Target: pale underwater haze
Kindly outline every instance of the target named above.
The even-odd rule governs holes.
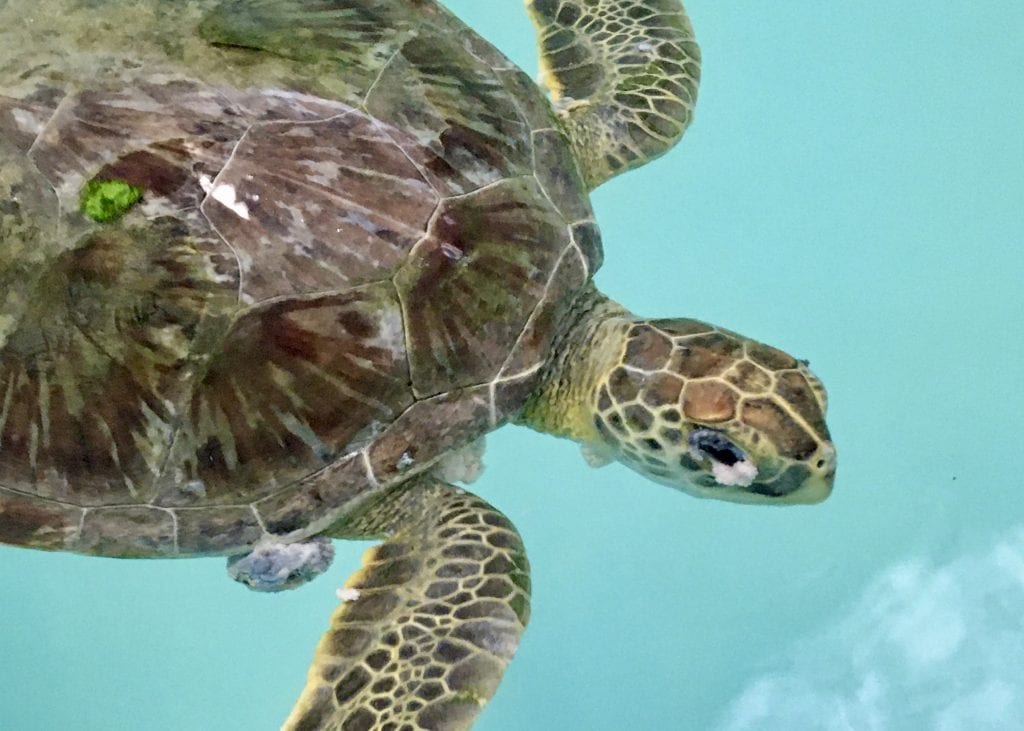
[[[1024,727],[1024,161],[1024,2],[725,2],[690,0],[688,7],[703,53],[703,77],[695,123],[669,155],[602,186],[592,197],[606,246],[598,285],[640,316],[695,316],[806,357],[830,393],[829,424],[840,456],[834,494],[820,505],[776,508],[697,500],[646,480],[622,466],[588,469],[575,445],[511,426],[489,437],[485,473],[472,488],[508,515],[522,532],[533,568],[533,613],[518,655],[476,727],[480,731],[743,729],[1019,729]],[[338,601],[336,594],[368,543],[341,543],[329,573],[294,592],[262,596],[228,580],[223,559],[126,561],[0,547],[0,727],[6,731],[276,729],[301,691],[314,647]],[[533,31],[519,0],[450,0],[446,5],[533,75],[536,71]]]

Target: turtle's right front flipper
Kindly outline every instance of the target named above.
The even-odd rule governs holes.
[[[404,487],[378,501],[367,510],[329,531],[337,537],[362,539],[388,536],[385,543],[366,552],[363,566],[338,594],[343,599],[317,649],[305,688],[284,728],[289,730],[358,729],[369,731],[468,729],[495,690],[515,650],[529,615],[529,568],[520,536],[507,518],[476,496],[432,478]]]
[[[667,151],[682,135],[690,121],[697,94],[700,72],[700,53],[688,18],[680,0],[526,0],[527,8],[537,28],[543,79],[559,109],[587,185],[592,189],[613,176],[644,163]]]

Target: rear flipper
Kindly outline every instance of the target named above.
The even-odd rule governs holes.
[[[331,530],[339,539],[388,537],[385,543],[366,552],[362,566],[338,593],[343,600],[316,650],[306,686],[284,728],[290,730],[335,729],[369,731],[467,730],[493,694],[517,647],[529,613],[529,569],[521,538],[508,519],[478,497],[429,477],[386,495],[360,514]]]

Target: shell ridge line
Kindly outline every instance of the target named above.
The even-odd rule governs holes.
[[[234,145],[226,161],[212,181],[205,185],[200,184],[204,189],[205,196],[199,205],[199,209],[208,225],[225,245],[235,259],[238,270],[239,279],[236,296],[236,302],[241,303],[243,299],[245,272],[241,258],[235,248],[207,214],[205,208],[218,181],[233,160],[240,146],[256,124],[250,124]]]
[[[369,455],[369,445],[360,450],[359,454],[368,480],[373,487],[382,487],[381,483],[374,470]]]
[[[408,229],[404,222],[379,209],[372,209],[347,198],[336,189],[318,183],[314,183],[302,176],[289,176],[276,171],[267,173],[267,177],[282,179],[315,194],[326,193],[338,200],[345,208],[364,215],[371,214],[377,217],[397,230]],[[345,170],[361,171],[376,177],[401,181],[409,179],[385,175],[368,169],[344,166]],[[216,182],[214,181],[208,184],[212,191],[216,189]],[[217,234],[224,238],[218,230]],[[240,286],[240,297],[242,291]],[[215,227],[211,221],[211,226]]]
[[[542,307],[550,291],[551,286],[566,256],[572,245],[568,244],[562,251],[551,270],[545,283],[543,291],[537,302],[527,318],[514,343],[497,374],[489,383],[494,383],[501,381],[518,347],[531,324]]]
[[[485,184],[467,192],[449,196],[442,198],[440,203],[445,203],[465,200],[472,197],[489,191],[493,188],[519,181],[523,181],[536,180],[535,175],[531,173],[502,178]],[[430,223],[433,224],[433,217]]]
[[[584,223],[593,222],[593,219],[585,219],[575,222],[569,225],[570,246],[574,249],[579,259],[583,269],[584,275],[584,282],[590,281],[593,274],[591,270],[589,261],[578,243],[573,229],[577,226]]]
[[[426,168],[412,158],[404,147],[397,140],[390,130],[389,125],[386,125],[364,109],[364,111],[374,127],[376,128],[396,146],[402,154],[417,171],[425,182],[435,193],[439,199],[438,206],[443,198],[442,191],[437,188],[427,173]]]
[[[269,536],[270,534],[266,527],[265,522],[255,503],[249,503],[248,507],[261,530],[263,534],[261,538]]]
[[[39,168],[34,154],[47,132],[55,123],[58,116],[70,102],[71,98],[76,95],[68,93],[63,95],[50,116],[42,126],[29,148],[25,153],[25,158],[31,162],[33,170],[44,180],[54,196],[57,206],[56,227],[56,235],[58,242],[64,239],[64,206],[61,199],[60,193],[52,180]]]
[[[536,157],[535,152],[536,148],[534,140],[534,133],[524,108],[520,103],[518,95],[512,92],[503,81],[502,74],[513,73],[524,73],[513,66],[505,69],[497,69],[491,68],[492,72],[502,88],[506,91],[508,99],[515,110],[524,129],[531,131],[528,136],[529,152],[531,163],[534,164],[534,172],[536,171],[535,162]],[[469,54],[483,63],[470,49]],[[484,65],[489,67],[485,62]]]
[[[84,531],[84,525],[87,513],[91,511],[91,507],[80,507],[81,513],[73,538],[73,543],[76,544],[81,541],[81,537]]]
[[[401,323],[404,347],[404,356],[408,381],[407,386],[413,395],[414,399],[419,398],[413,382],[413,364],[411,354],[412,343],[409,336],[409,331],[404,302],[400,291],[394,279],[395,274],[387,280],[398,305],[397,309]],[[427,238],[427,233],[410,249],[409,257],[423,239]],[[431,219],[441,207],[439,201]],[[370,468],[372,478],[376,482],[376,477],[372,473],[372,468]]]
[[[408,36],[400,41],[395,49],[381,68],[374,79],[369,86],[358,106],[358,108],[368,116],[373,118],[373,114],[369,111],[367,107],[370,97],[383,76],[395,59],[400,53],[405,43],[419,34],[415,31],[411,31]]]

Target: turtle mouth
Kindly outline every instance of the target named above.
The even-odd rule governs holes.
[[[748,487],[753,483],[758,474],[757,466],[749,459],[745,452],[719,431],[702,428],[691,433],[688,442],[690,457],[698,462],[707,464],[715,484],[719,486],[733,486]]]

